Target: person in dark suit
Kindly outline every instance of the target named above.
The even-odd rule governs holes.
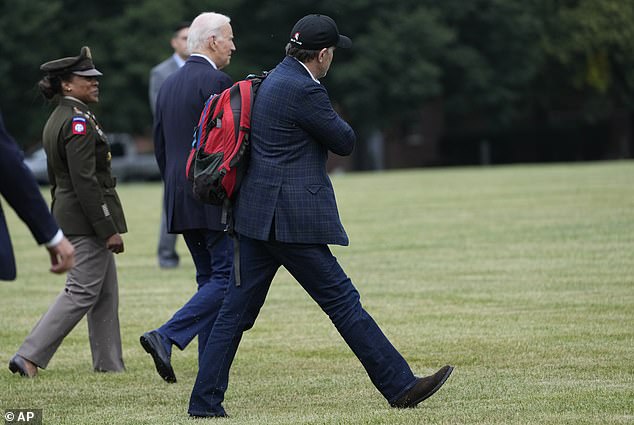
[[[173,49],[173,54],[168,58],[152,68],[150,72],[149,87],[149,100],[153,116],[155,115],[156,107],[156,102],[159,90],[166,79],[172,74],[181,68],[189,57],[189,51],[187,48],[187,43],[189,28],[191,24],[189,21],[183,21],[176,26],[172,35],[171,42],[171,46]]]
[[[359,294],[328,248],[328,244],[348,245],[348,238],[340,221],[332,185],[326,171],[327,151],[340,155],[349,155],[353,150],[355,135],[352,129],[333,109],[326,90],[319,81],[328,72],[336,47],[351,48],[351,39],[340,34],[334,21],[325,15],[308,15],[298,21],[292,30],[286,56],[261,84],[252,109],[252,135],[250,164],[237,197],[235,209],[235,229],[239,238],[241,286],[230,284],[204,353],[191,395],[188,413],[194,417],[227,416],[222,404],[228,384],[229,371],[243,333],[253,326],[276,272],[280,266],[284,266],[328,315],[343,338],[361,362],[372,382],[393,407],[414,407],[441,387],[454,369],[447,365],[431,376],[416,378],[405,360],[392,345],[360,303]]]
[[[172,55],[151,69],[149,83],[149,100],[153,116],[155,115],[156,103],[159,90],[164,81],[172,74],[182,67],[189,56],[189,52],[187,49],[187,41],[190,22],[181,22],[174,30],[171,40],[171,45],[174,51]],[[177,235],[168,233],[165,210],[162,208],[157,252],[159,268],[173,268],[178,266],[179,262],[179,256],[176,250]]]
[[[197,291],[187,303],[159,328],[143,334],[140,338],[141,345],[152,356],[158,373],[166,382],[177,382],[171,363],[172,344],[182,350],[198,335],[199,357],[202,353],[221,304],[232,266],[232,246],[221,222],[221,207],[203,204],[194,198],[191,183],[186,179],[185,166],[191,147],[192,135],[206,100],[211,94],[218,93],[232,85],[232,79],[220,70],[228,65],[235,48],[229,17],[216,13],[201,13],[191,24],[188,37],[188,47],[191,55],[182,68],[168,78],[160,88],[157,100],[154,127],[155,153],[164,182],[165,203],[168,231],[172,233],[181,233],[192,257],[196,270]]]
[[[123,209],[115,188],[116,182],[111,173],[111,150],[106,136],[88,105],[99,101],[99,76],[103,75],[94,66],[90,49],[84,45],[79,55],[46,62],[39,68],[47,74],[38,83],[44,98],[58,101],[43,130],[43,144],[46,152],[49,178],[51,185],[53,215],[75,248],[77,263],[68,274],[65,287],[24,341],[10,363],[11,372],[33,376],[38,368],[45,368],[64,339],[83,317],[87,316],[93,368],[97,372],[119,372],[124,370],[118,312],[118,281],[114,255],[123,252],[124,246],[121,234],[127,231]]]
[[[51,214],[32,174],[23,161],[23,155],[18,146],[5,128],[3,118],[0,112],[0,192],[22,220],[29,228],[34,238],[38,244],[45,245],[49,252],[51,263],[50,271],[54,273],[64,273],[74,266],[74,248],[64,235]],[[16,276],[15,259],[8,229],[2,208],[0,203],[0,280],[14,280]]]

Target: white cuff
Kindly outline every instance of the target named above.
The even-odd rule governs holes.
[[[61,229],[59,229],[53,238],[49,241],[45,243],[46,248],[47,247],[53,247],[57,245],[61,242],[64,237],[64,235]]]

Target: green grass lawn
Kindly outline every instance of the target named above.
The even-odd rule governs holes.
[[[437,169],[348,174],[333,176],[342,219],[351,239],[350,247],[333,247],[335,254],[361,293],[363,303],[417,374],[428,374],[448,362],[457,367],[445,387],[414,410],[390,409],[325,315],[283,269],[278,274],[255,327],[245,334],[234,364],[225,403],[230,418],[217,421],[231,424],[634,424],[634,162],[597,163]],[[131,231],[124,237],[127,251],[117,257],[120,288],[120,315],[127,373],[97,374],[92,372],[86,325],[83,321],[66,339],[48,367],[31,381],[9,373],[6,363],[63,286],[65,278],[48,273],[46,250],[39,248],[5,202],[19,267],[17,282],[0,282],[0,409],[42,408],[45,424],[190,424],[186,408],[197,369],[197,345],[173,353],[173,363],[179,382],[169,386],[157,376],[151,359],[138,344],[139,335],[164,323],[195,291],[193,266],[181,239],[178,247],[183,260],[180,269],[160,271],[155,258],[161,191],[159,184],[132,184],[119,187]]]

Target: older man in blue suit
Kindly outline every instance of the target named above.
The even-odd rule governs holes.
[[[178,24],[174,30],[171,40],[171,45],[174,51],[172,55],[151,69],[149,83],[149,98],[152,114],[155,116],[156,102],[160,88],[164,81],[172,74],[180,69],[185,63],[189,56],[189,52],[187,49],[187,41],[190,23],[185,21]],[[173,268],[178,266],[179,262],[179,256],[176,250],[177,235],[168,233],[165,211],[163,207],[161,215],[161,219],[159,229],[159,238],[157,251],[158,263],[161,268]]]
[[[60,273],[68,271],[74,264],[74,248],[62,233],[50,212],[40,192],[34,177],[24,163],[22,153],[13,139],[5,128],[3,120],[0,113],[0,192],[29,228],[38,244],[45,244],[49,252],[51,260],[51,272]],[[0,280],[12,280],[16,278],[15,260],[7,226],[1,204],[0,207]],[[25,370],[21,365],[20,370],[23,375],[32,375]]]
[[[174,344],[182,351],[197,334],[200,354],[204,351],[213,323],[219,310],[232,268],[232,246],[221,222],[221,207],[202,204],[193,197],[191,184],[185,177],[185,164],[191,148],[192,135],[206,100],[211,94],[218,93],[232,85],[232,79],[220,69],[228,65],[235,48],[229,17],[216,13],[201,13],[190,25],[188,37],[188,48],[191,54],[183,67],[167,79],[160,88],[157,100],[154,127],[155,153],[164,182],[165,206],[169,233],[182,233],[196,269],[197,292],[170,320],[157,329],[143,334],[140,341],[145,350],[152,355],[158,373],[166,382],[177,382],[171,363],[171,348]]]
[[[327,151],[340,155],[349,155],[353,150],[355,135],[352,129],[333,109],[326,90],[318,79],[325,76],[333,59],[335,47],[351,48],[351,39],[339,34],[335,21],[325,15],[308,15],[297,22],[292,31],[286,57],[262,83],[253,106],[251,162],[239,193],[236,206],[235,229],[239,236],[241,285],[230,285],[207,345],[190,399],[189,414],[195,417],[227,416],[222,404],[228,383],[229,370],[244,331],[252,328],[278,267],[284,266],[328,315],[345,341],[361,362],[373,383],[393,407],[413,407],[436,392],[451,374],[453,367],[445,366],[431,376],[416,378],[405,360],[392,345],[360,303],[359,294],[328,248],[328,244],[348,245],[348,239],[339,217],[332,185],[326,171]]]

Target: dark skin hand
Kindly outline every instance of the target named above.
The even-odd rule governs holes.
[[[116,254],[121,253],[124,251],[124,245],[123,240],[120,234],[116,233],[112,235],[106,240],[106,247],[111,251]]]

